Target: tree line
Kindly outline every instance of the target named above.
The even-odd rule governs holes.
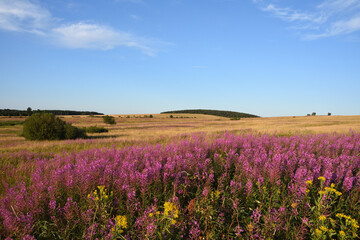
[[[32,110],[30,107],[26,109],[28,110],[24,110],[4,109],[0,109],[0,116],[29,116],[33,114],[34,113],[51,113],[55,115],[103,115],[103,113],[99,113],[94,111],[83,111],[63,110],[42,110],[38,109],[36,110]]]

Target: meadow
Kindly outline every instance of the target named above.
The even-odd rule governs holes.
[[[324,116],[261,118],[233,120],[211,116],[180,114],[167,114],[155,115],[151,118],[143,115],[115,115],[116,125],[105,125],[99,116],[70,116],[60,117],[67,122],[79,127],[100,126],[109,129],[108,133],[91,134],[89,139],[57,141],[26,141],[20,136],[22,124],[0,126],[0,160],[1,164],[0,207],[0,238],[15,239],[359,239],[360,197],[360,116]],[[0,121],[24,121],[21,117],[3,118]]]

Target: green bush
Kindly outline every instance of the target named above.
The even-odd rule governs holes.
[[[86,137],[85,131],[65,122],[51,113],[35,113],[26,119],[24,123],[23,130],[23,136],[28,140],[54,140],[71,139],[82,138]]]
[[[71,139],[82,138],[86,138],[86,136],[85,129],[81,128],[76,128],[78,127],[73,126],[70,124],[66,124],[65,127],[65,139]]]
[[[105,127],[90,126],[91,127],[87,127],[86,130],[87,133],[99,133],[108,132],[108,129],[104,128]]]
[[[116,124],[115,119],[114,117],[106,115],[107,116],[103,116],[103,119],[104,123],[108,124],[112,124],[110,125],[115,124]]]

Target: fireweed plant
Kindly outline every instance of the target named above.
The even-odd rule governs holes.
[[[27,153],[14,154],[13,161],[1,159],[0,212],[0,239],[7,239],[359,239],[360,199],[360,134],[351,132],[346,135],[329,134],[304,136],[240,135],[223,134],[210,139],[201,135],[195,135],[188,139],[162,145],[150,145],[138,147],[126,147],[119,149],[97,149],[59,154],[42,155]]]

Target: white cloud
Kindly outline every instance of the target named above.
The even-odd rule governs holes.
[[[143,0],[115,0],[115,2],[124,2],[139,3],[144,3]]]
[[[38,5],[33,3],[29,0],[0,0],[0,29],[8,31],[26,32],[39,35],[54,42],[61,47],[74,48],[105,50],[113,49],[117,47],[128,47],[138,49],[150,56],[155,56],[156,50],[150,46],[155,42],[146,39],[135,36],[135,35],[117,30],[105,25],[101,25],[94,23],[86,23],[82,22],[74,23],[66,23],[57,27],[58,22],[48,10]],[[137,2],[140,0],[129,0]],[[133,14],[133,18],[138,17]]]
[[[27,0],[0,0],[0,28],[5,30],[12,31],[18,31],[38,33],[42,33],[52,19],[51,14],[45,9],[39,6],[34,4]]]
[[[309,40],[313,40],[321,38],[339,35],[344,34],[348,34],[352,33],[356,31],[360,31],[360,16],[356,16],[348,20],[340,21],[335,22],[331,24],[330,28],[325,32],[318,34],[310,34],[304,37],[304,39]]]
[[[318,8],[318,9],[329,12],[331,14],[333,14],[345,11],[346,10],[352,9],[353,10],[357,8],[360,8],[360,1],[358,0],[326,0],[317,6]]]
[[[303,12],[299,12],[291,9],[292,8],[284,8],[276,7],[272,4],[270,4],[265,7],[261,9],[264,11],[272,12],[275,16],[287,21],[293,22],[296,21],[308,21],[316,23],[320,23],[326,20],[323,16],[316,16],[316,15]]]
[[[107,50],[122,46],[125,47],[131,47],[138,48],[146,54],[152,56],[155,54],[155,50],[149,47],[145,44],[145,40],[140,39],[131,34],[115,30],[110,27],[102,25],[85,23],[75,23],[77,24],[72,24],[61,26],[52,30],[54,36],[57,42],[64,46],[71,48],[98,49],[103,50]]]
[[[140,17],[136,15],[132,14],[130,15],[129,16],[129,17],[135,20],[140,20]]]
[[[259,5],[260,9],[266,12],[270,12],[273,16],[296,25],[291,27],[294,29],[301,30],[302,38],[308,40],[314,40],[319,38],[328,37],[344,34],[349,34],[360,30],[360,0],[325,0],[318,5],[314,5],[312,9],[307,10],[299,9],[294,9],[287,6],[281,7],[274,5],[271,0],[268,1],[264,0],[252,0],[255,4]]]

